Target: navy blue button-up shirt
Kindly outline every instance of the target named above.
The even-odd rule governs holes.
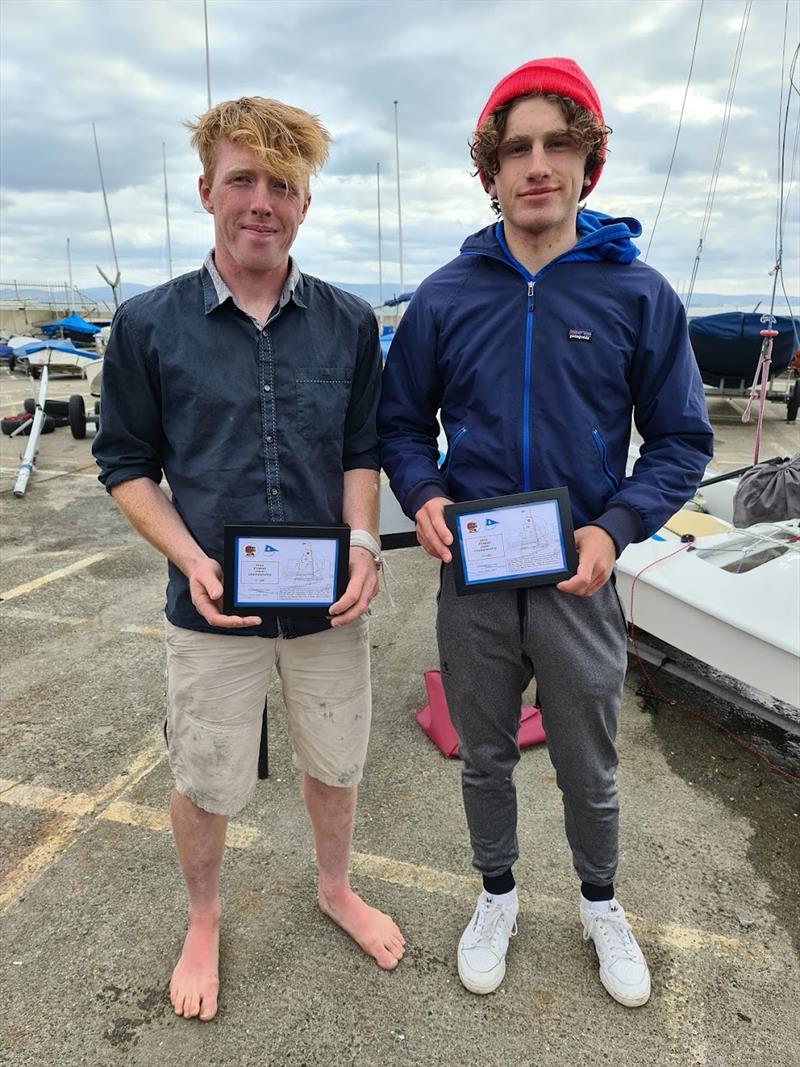
[[[263,328],[240,309],[221,282],[212,264],[127,300],[116,315],[104,361],[101,425],[92,448],[107,490],[125,480],[147,477],[158,483],[165,474],[175,507],[193,537],[209,556],[222,563],[224,523],[271,522],[342,522],[343,473],[352,469],[379,470],[376,414],[382,365],[376,319],[366,302],[293,268],[281,299]],[[173,624],[193,630],[241,635],[298,636],[328,628],[327,619],[264,617],[259,627],[231,630],[211,628],[192,606],[186,576],[170,562],[165,615]]]

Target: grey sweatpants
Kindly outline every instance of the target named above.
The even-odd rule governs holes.
[[[518,856],[516,790],[512,774],[519,759],[517,736],[522,693],[535,675],[548,749],[563,798],[566,834],[580,879],[600,886],[614,881],[618,850],[618,804],[615,739],[626,665],[626,630],[621,606],[611,581],[587,599],[566,594],[549,585],[520,590],[496,590],[459,597],[455,591],[451,565],[443,567],[437,622],[442,679],[453,723],[459,736],[464,804],[472,843],[474,866],[484,875],[495,876],[510,868]]]

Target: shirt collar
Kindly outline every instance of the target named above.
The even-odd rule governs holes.
[[[214,260],[214,250],[210,249],[206,257],[203,266],[211,283],[210,287],[204,280],[205,308],[206,315],[214,310],[228,299],[238,308],[235,297],[219,273]],[[289,265],[289,271],[278,302],[278,308],[282,310],[291,298],[300,307],[306,306],[299,296],[296,291],[302,280],[302,275],[294,259],[290,256]]]

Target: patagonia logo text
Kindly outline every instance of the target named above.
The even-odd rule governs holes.
[[[576,329],[570,329],[568,332],[568,336],[569,340],[582,341],[591,341],[592,335],[591,331]]]

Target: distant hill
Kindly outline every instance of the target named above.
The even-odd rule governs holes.
[[[770,296],[754,294],[719,294],[703,292],[694,292],[692,300],[692,310],[696,312],[711,309],[724,309],[751,311],[757,307],[762,313],[767,310]],[[18,299],[51,302],[64,300],[64,290],[27,287],[18,288],[5,285],[0,288],[0,300],[11,301]],[[363,299],[373,306],[379,305],[381,295],[378,284],[334,281],[334,285]],[[113,303],[109,286],[94,286],[77,290],[82,296],[93,301]],[[122,282],[122,294],[123,300],[153,287],[131,282]],[[383,300],[398,296],[400,286],[395,282],[385,282],[382,288]],[[777,303],[777,314],[788,314],[785,300],[782,296]],[[795,315],[800,311],[800,297],[793,295],[790,299]],[[406,292],[413,291],[414,285],[406,284]]]
[[[765,312],[769,305],[769,295],[745,294],[726,295],[704,292],[695,292],[692,297],[692,309],[726,308],[732,310],[753,311],[760,302],[759,312]],[[371,283],[357,283],[334,281],[333,284],[346,291],[361,297],[374,306],[378,304],[380,298],[378,285]],[[385,282],[382,289],[383,299],[385,300],[397,295],[400,291],[397,283]],[[785,300],[782,296],[776,302],[777,314],[788,314]],[[789,296],[795,316],[800,312],[800,296]],[[416,286],[412,284],[406,284],[406,291],[412,291]]]
[[[66,299],[65,286],[48,288],[28,286],[13,286],[5,285],[0,288],[0,300],[6,301],[23,300],[32,302],[59,303],[64,303]],[[113,304],[111,289],[107,286],[84,288],[76,287],[77,298],[81,301],[85,299]],[[147,291],[151,286],[123,282],[121,287],[123,299]]]
[[[83,288],[79,291],[92,299],[105,300],[111,300],[111,292],[109,286],[96,286],[98,287]],[[127,299],[130,297],[146,291],[153,287],[134,283],[126,282],[122,281],[121,290],[122,299]]]

